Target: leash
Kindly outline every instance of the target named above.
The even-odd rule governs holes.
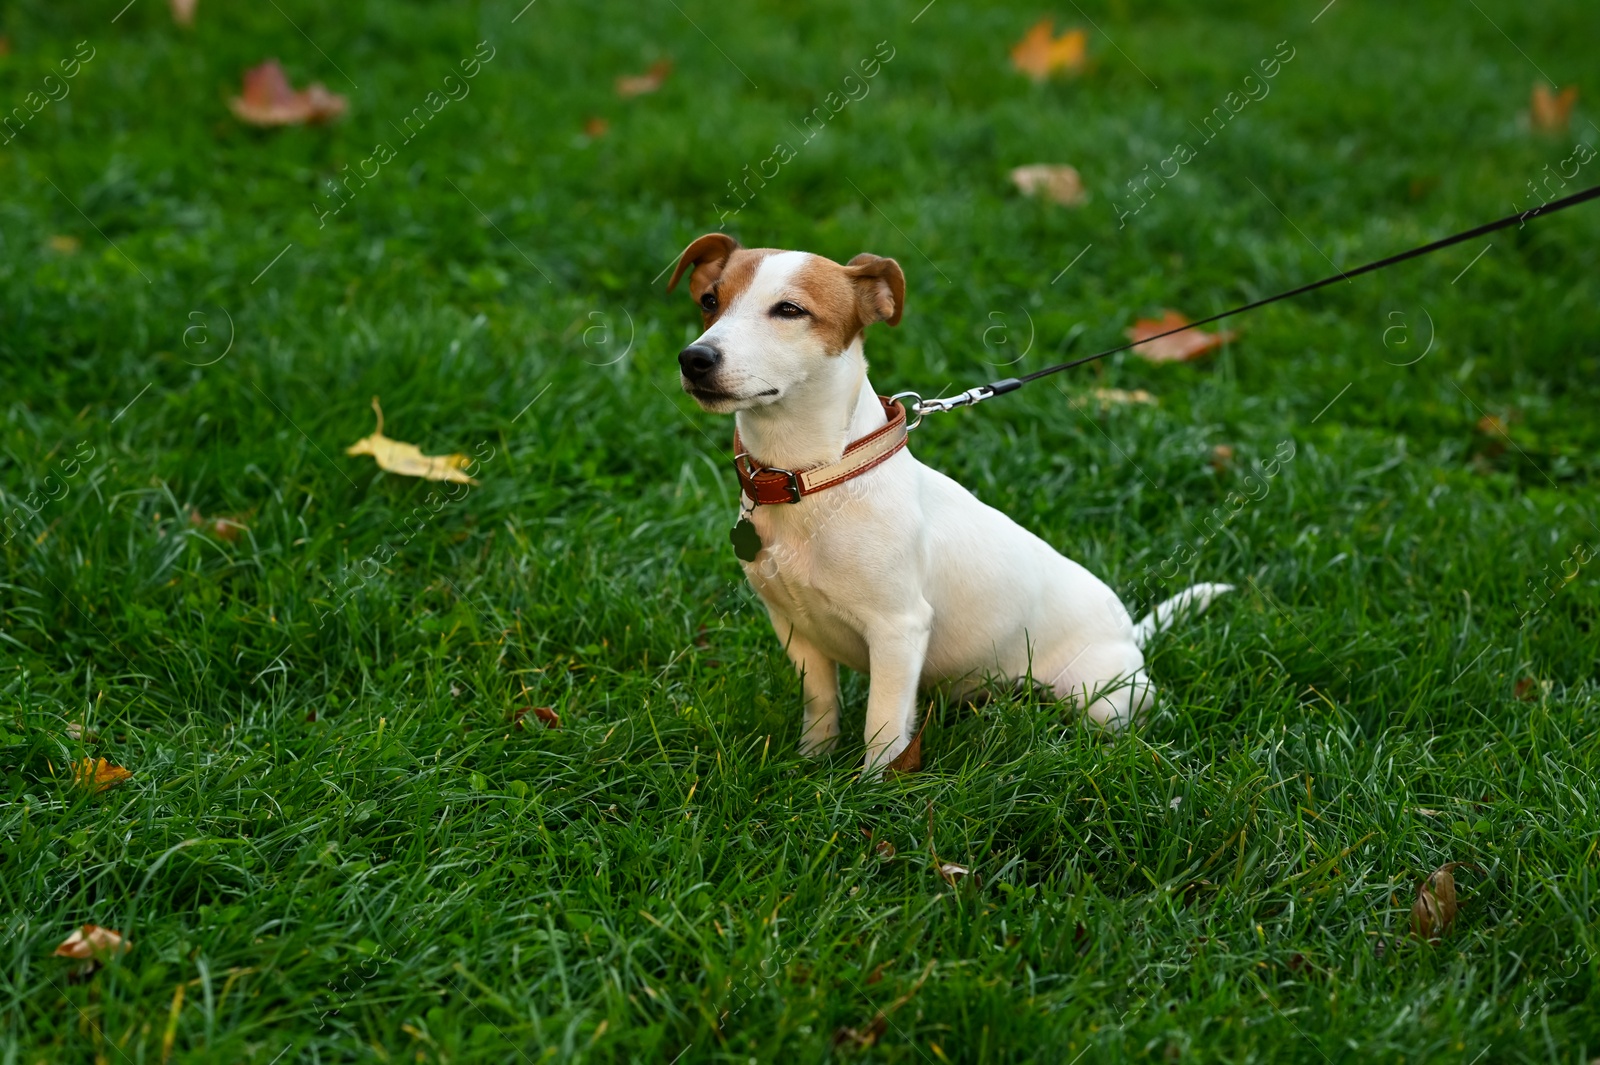
[[[1600,197],[1600,185],[1581,192],[1413,249],[1393,255],[1351,270],[1225,311],[1176,328],[1074,360],[1047,367],[1020,377],[1006,378],[973,388],[952,397],[925,400],[915,391],[900,392],[890,398],[895,401],[911,397],[909,412],[914,417],[907,424],[908,431],[917,427],[925,415],[973,405],[993,397],[1014,391],[1035,380],[1086,364],[1155,340],[1204,325],[1282,300],[1307,293],[1338,281],[1343,281],[1451,246],[1545,214],[1550,214]]]

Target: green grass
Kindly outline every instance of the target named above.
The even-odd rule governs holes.
[[[651,1061],[680,1060],[1105,1061],[1587,1061],[1600,1052],[1596,859],[1600,810],[1595,563],[1538,607],[1527,582],[1599,539],[1600,206],[1545,219],[1473,244],[1236,320],[1241,336],[1209,363],[1157,367],[1125,355],[919,428],[914,449],[1141,603],[1196,579],[1230,579],[1242,590],[1155,642],[1163,712],[1133,733],[1108,739],[1060,706],[1023,698],[933,707],[924,773],[877,784],[857,779],[865,678],[847,678],[844,751],[817,764],[798,759],[799,689],[726,544],[737,490],[726,460],[731,428],[678,393],[673,356],[699,319],[655,277],[780,140],[798,152],[728,227],[748,244],[896,255],[911,280],[905,325],[867,340],[881,390],[960,388],[1116,343],[1133,319],[1171,306],[1197,317],[1508,213],[1594,129],[1591,80],[1567,136],[1537,136],[1518,121],[1540,69],[1563,85],[1594,75],[1594,13],[1555,1],[1457,3],[1293,5],[1095,3],[1086,75],[1037,87],[1007,69],[1006,50],[1041,13],[1084,25],[1074,5],[858,4],[627,4],[503,3],[203,4],[189,33],[150,0],[127,9],[29,5],[1,15],[0,105],[16,106],[84,39],[95,57],[0,153],[0,469],[5,516],[51,493],[0,550],[0,1062]],[[335,126],[267,132],[241,127],[225,107],[243,69],[269,55],[352,100]],[[371,429],[375,393],[395,438],[486,456],[479,485],[454,502],[342,452]],[[1436,946],[1407,936],[1414,884],[1444,861],[1467,861],[1458,925]],[[1032,161],[1075,163],[1095,197],[1079,211],[1018,198],[1005,173]],[[83,921],[121,929],[133,950],[84,981],[50,951]],[[1286,39],[1297,55],[1214,141],[1200,145],[1196,124]],[[396,124],[486,39],[495,58],[408,144]],[[793,130],[883,40],[895,55],[812,143]],[[383,140],[397,156],[319,229],[318,187]],[[1111,201],[1183,140],[1198,156],[1120,230]],[[1287,439],[1296,453],[1219,534],[1201,525]],[[132,769],[128,782],[93,797],[70,785],[70,764],[92,755]],[[668,56],[677,67],[659,93],[621,102],[611,84]],[[1096,386],[1151,390],[1158,405],[1079,410],[1070,400]],[[246,526],[233,541],[190,525],[190,509]],[[561,729],[510,725],[521,706],[553,706]],[[1168,580],[1151,574],[1185,545],[1196,557]],[[1474,428],[1486,413],[1506,419],[1512,443]],[[835,1034],[868,1029],[887,1011],[874,1047]],[[947,885],[931,855],[973,872]]]

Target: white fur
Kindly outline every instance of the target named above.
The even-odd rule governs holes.
[[[1155,699],[1141,649],[1147,637],[1186,607],[1202,608],[1227,585],[1200,584],[1162,604],[1137,626],[1113,591],[1093,574],[904,449],[867,474],[789,505],[758,506],[750,516],[762,540],[763,552],[744,568],[802,680],[805,701],[802,751],[813,755],[832,749],[839,735],[839,663],[871,675],[865,730],[865,769],[875,775],[904,750],[915,735],[919,688],[938,687],[961,694],[985,684],[1032,677],[1062,698],[1079,698],[1091,719],[1114,728],[1130,722]],[[861,339],[832,355],[806,321],[771,318],[767,310],[781,299],[796,298],[792,278],[811,255],[787,251],[764,259],[750,285],[700,339],[722,350],[715,388],[729,398],[700,402],[709,410],[735,411],[743,449],[766,465],[795,469],[839,459],[848,443],[885,424],[885,415],[868,380]]]

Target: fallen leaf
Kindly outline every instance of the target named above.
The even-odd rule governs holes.
[[[1114,388],[1096,388],[1086,396],[1080,395],[1071,399],[1070,405],[1076,409],[1084,409],[1090,405],[1091,400],[1103,409],[1115,406],[1141,404],[1150,406],[1157,402],[1156,398],[1146,390],[1138,389],[1130,391]]]
[[[133,776],[130,770],[109,763],[105,758],[94,759],[86,758],[73,764],[73,778],[76,785],[84,787],[95,793],[101,792]]]
[[[1014,67],[1037,82],[1043,82],[1054,72],[1078,73],[1083,67],[1086,56],[1086,32],[1077,28],[1066,31],[1059,37],[1053,36],[1053,19],[1046,17],[1035,23],[1012,49],[1010,55]]]
[[[1412,811],[1422,816],[1433,818],[1441,815],[1440,811],[1428,808],[1416,807]]]
[[[1142,357],[1152,362],[1191,361],[1233,339],[1236,335],[1234,331],[1223,330],[1209,334],[1198,329],[1186,330],[1152,340],[1147,339],[1185,326],[1189,320],[1173,310],[1164,310],[1161,320],[1140,319],[1125,333],[1136,345],[1133,350]]]
[[[174,22],[179,26],[188,27],[193,25],[198,0],[170,0],[171,11]]]
[[[583,129],[585,135],[592,138],[597,138],[606,134],[609,127],[608,121],[604,117],[594,116],[586,119]]]
[[[1570,115],[1578,95],[1577,87],[1569,86],[1554,94],[1542,83],[1536,83],[1533,88],[1529,112],[1532,128],[1545,132],[1559,132],[1567,130],[1570,124]]]
[[[100,959],[115,953],[124,953],[131,948],[131,943],[123,938],[117,931],[93,924],[85,924],[66,938],[54,951],[54,956],[83,960]]]
[[[512,715],[513,724],[519,730],[524,728],[523,720],[530,712],[538,719],[544,722],[547,728],[561,728],[559,715],[550,707],[530,707],[524,706],[515,710]]]
[[[320,83],[313,83],[304,90],[293,90],[282,68],[276,59],[270,59],[244,73],[242,95],[230,99],[229,106],[237,117],[248,124],[266,127],[324,122],[339,117],[347,110],[347,98],[330,92]]]
[[[234,519],[226,517],[204,518],[197,509],[191,506],[188,515],[189,524],[208,534],[230,542],[237,541],[240,531],[248,528]]]
[[[372,400],[372,406],[377,416],[377,430],[369,436],[357,441],[346,449],[347,455],[372,455],[381,469],[397,474],[430,480],[474,484],[479,482],[460,471],[472,461],[466,455],[429,456],[422,454],[417,446],[387,438],[383,433],[383,414],[379,400],[375,395]]]
[[[877,856],[882,859],[892,859],[896,854],[896,849],[893,843],[888,840],[880,840],[875,846],[874,850]]]
[[[95,742],[98,738],[96,733],[87,729],[81,722],[69,722],[66,726],[66,732],[69,738],[83,742]]]
[[[1024,195],[1042,197],[1066,206],[1080,206],[1089,200],[1088,194],[1078,171],[1073,166],[1062,164],[1032,164],[1018,167],[1010,171],[1010,179]]]
[[[922,767],[922,738],[928,722],[928,715],[924,714],[923,720],[918,732],[908,746],[885,767],[885,773],[908,773],[920,771]]]
[[[11,52],[11,43],[7,35],[0,35],[0,57],[8,56]]]
[[[76,254],[81,249],[81,242],[79,238],[69,235],[56,234],[49,236],[46,243],[49,249],[59,254],[68,255]]]
[[[970,869],[963,865],[951,862],[938,862],[937,870],[942,878],[954,886],[958,877],[970,874]]]
[[[662,59],[653,64],[645,74],[618,77],[615,82],[615,89],[618,96],[628,98],[655,92],[660,88],[674,67],[671,59]]]
[[[1418,884],[1412,912],[1412,931],[1420,938],[1436,941],[1449,931],[1459,913],[1453,870],[1462,866],[1482,873],[1475,864],[1464,862],[1451,862],[1443,865]]]
[[[1231,467],[1235,454],[1234,448],[1225,444],[1218,444],[1211,450],[1210,465],[1218,472],[1222,472]]]
[[[1537,696],[1539,684],[1534,679],[1525,677],[1515,682],[1513,693],[1515,698],[1521,701],[1533,701]]]
[[[1292,955],[1288,963],[1288,967],[1291,972],[1300,972],[1308,967],[1308,963],[1303,954],[1297,952]]]

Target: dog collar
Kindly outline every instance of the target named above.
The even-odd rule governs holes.
[[[736,428],[734,442],[734,466],[744,493],[755,505],[768,505],[798,503],[803,497],[850,480],[879,465],[905,446],[907,440],[906,409],[896,400],[878,396],[888,420],[886,425],[851,443],[838,461],[800,471],[760,466],[744,451]]]

